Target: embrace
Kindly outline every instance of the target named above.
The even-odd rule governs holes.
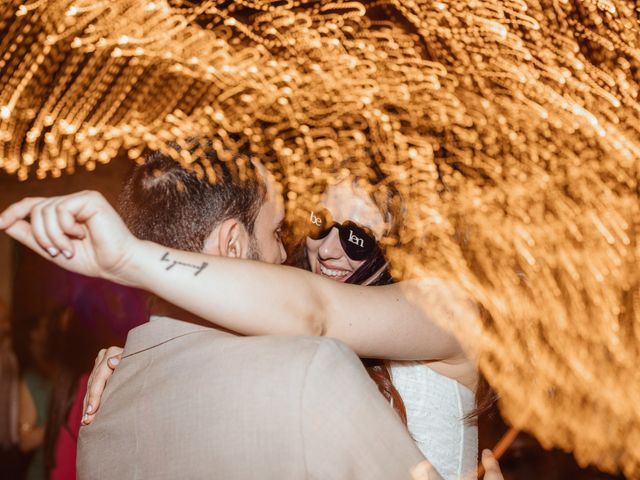
[[[0,229],[64,269],[151,291],[154,295],[149,322],[130,331],[124,349],[102,350],[92,374],[78,450],[78,476],[82,479],[144,478],[297,479],[410,479],[475,479],[478,451],[476,417],[486,399],[475,396],[481,381],[470,352],[465,352],[454,335],[440,327],[450,315],[478,316],[479,308],[456,286],[434,277],[394,282],[380,240],[401,228],[402,210],[392,188],[367,191],[356,178],[346,178],[326,188],[320,205],[306,213],[305,235],[288,266],[281,236],[285,209],[275,180],[258,162],[250,162],[256,174],[243,182],[225,174],[214,184],[183,168],[166,155],[154,152],[134,171],[124,188],[117,213],[98,192],[84,192],[53,198],[26,198],[0,214]],[[482,457],[487,479],[502,479],[496,460],[487,452]],[[213,152],[207,152],[206,162],[221,164]]]

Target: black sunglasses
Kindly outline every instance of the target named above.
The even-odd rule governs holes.
[[[330,212],[325,209],[318,209],[310,212],[306,234],[309,237],[315,240],[325,238],[331,231],[334,227],[338,229],[341,245],[348,257],[355,261],[364,260],[373,254],[378,247],[378,243],[372,231],[351,221],[346,221],[341,224],[334,222]]]

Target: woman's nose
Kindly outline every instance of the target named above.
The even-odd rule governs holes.
[[[325,259],[336,259],[342,257],[344,254],[344,252],[340,242],[339,233],[338,229],[334,227],[327,236],[323,239],[319,249],[319,254],[320,258]]]

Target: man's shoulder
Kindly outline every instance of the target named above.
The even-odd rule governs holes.
[[[132,362],[131,369],[170,371],[183,378],[183,382],[198,382],[233,378],[248,380],[244,377],[265,378],[280,382],[286,377],[293,384],[304,384],[320,376],[342,375],[363,368],[359,359],[345,344],[336,339],[324,337],[284,336],[239,336],[215,329],[170,319],[156,320],[137,332],[135,338],[129,337],[125,349],[124,364]],[[197,376],[187,372],[200,372]]]
[[[229,352],[242,351],[246,349],[269,352],[281,355],[289,355],[293,352],[313,352],[319,348],[325,348],[339,350],[348,350],[346,346],[338,347],[339,341],[334,339],[319,337],[287,336],[244,336],[235,334],[206,325],[201,325],[167,317],[152,317],[150,321],[130,331],[126,342],[124,356],[129,356],[144,352],[156,353],[160,351],[171,350],[162,347],[174,345],[188,346],[189,350],[195,349],[209,351],[213,356],[223,348],[235,347]]]
[[[241,336],[229,335],[222,337],[215,332],[200,331],[197,335],[192,335],[188,338],[184,338],[185,342],[190,343],[197,348],[201,348],[213,355],[217,355],[221,349],[227,350],[230,354],[234,353],[241,354],[248,352],[253,352],[253,356],[266,355],[270,357],[279,357],[286,358],[289,362],[304,361],[316,356],[331,357],[345,361],[358,361],[358,357],[341,341],[333,338],[321,337],[293,336]]]
[[[290,336],[241,336],[217,329],[165,317],[155,317],[149,323],[130,332],[125,349],[125,357],[152,357],[156,359],[166,359],[174,366],[194,364],[210,365],[212,371],[218,370],[221,365],[260,369],[260,365],[269,365],[270,369],[304,368],[315,362],[344,363],[360,364],[358,357],[343,343],[337,339],[324,337]]]

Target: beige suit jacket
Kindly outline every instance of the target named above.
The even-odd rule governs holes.
[[[92,425],[81,428],[78,451],[78,479],[172,479],[355,479],[380,480],[409,479],[410,468],[424,459],[395,413],[379,393],[355,354],[340,342],[330,339],[298,337],[240,337],[205,327],[164,317],[154,317],[150,322],[131,331],[128,336],[122,360],[107,386],[99,412]]]

